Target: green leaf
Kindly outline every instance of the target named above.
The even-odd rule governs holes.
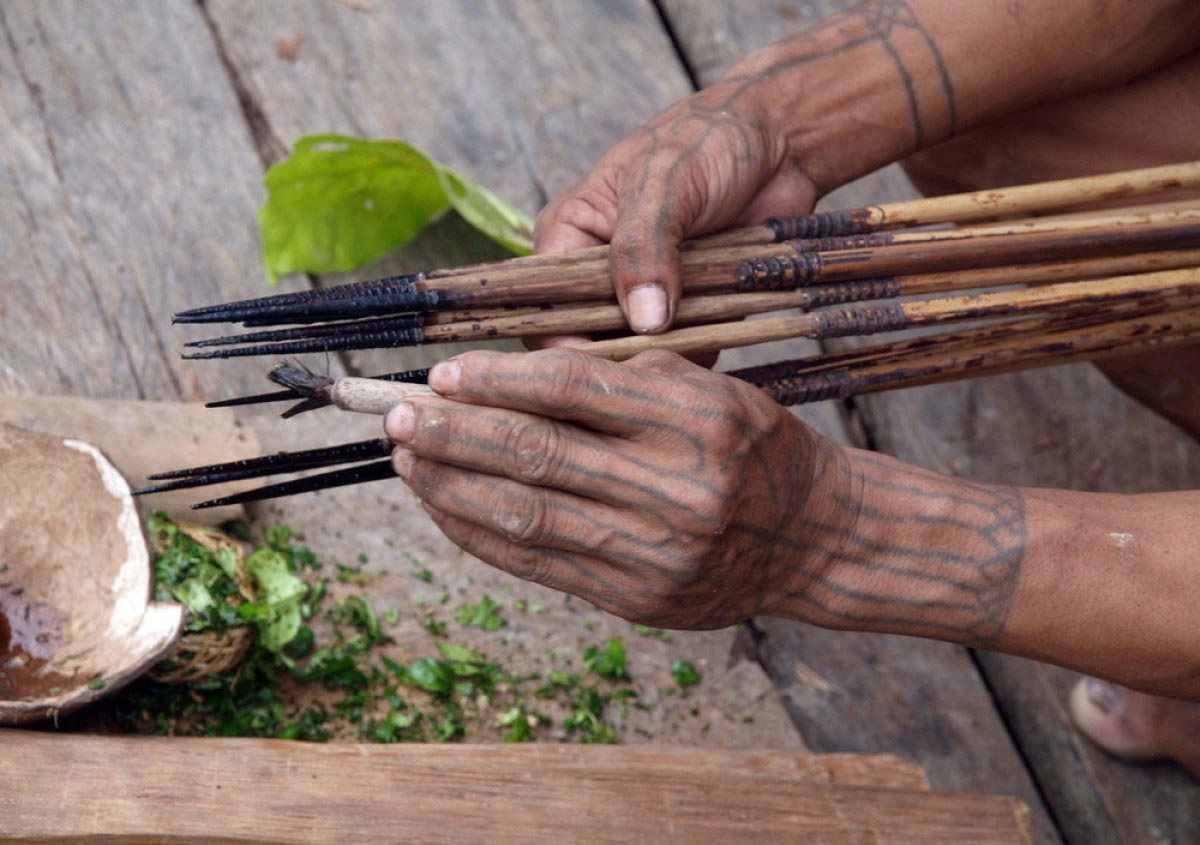
[[[522,255],[532,252],[533,221],[526,215],[506,203],[486,188],[469,182],[453,171],[435,163],[443,190],[456,211],[475,228],[514,253]]]
[[[408,242],[438,215],[452,207],[487,236],[517,253],[528,253],[532,247],[532,221],[487,190],[470,182],[403,141],[362,139],[336,134],[306,136],[296,142],[292,155],[271,167],[264,180],[269,196],[258,214],[265,269],[272,284],[283,274],[298,272],[328,273],[350,271]]]
[[[296,637],[302,626],[301,602],[307,593],[308,587],[289,570],[287,557],[272,548],[261,548],[248,557],[245,564],[246,573],[255,581],[259,601],[245,605],[239,610],[245,618],[250,618],[258,629],[259,641],[268,650],[278,653]]]
[[[508,624],[499,613],[501,605],[485,594],[478,604],[472,605],[463,605],[457,608],[454,613],[455,620],[460,624],[467,627],[475,627],[488,631],[496,631]]]
[[[416,660],[409,665],[406,674],[406,680],[414,685],[433,693],[440,695],[448,695],[453,689],[455,679],[453,671],[448,664],[431,657],[424,657]]]
[[[629,680],[630,676],[626,668],[626,651],[623,643],[617,636],[608,639],[603,649],[593,646],[585,648],[583,652],[583,659],[585,668],[601,676],[621,680]]]
[[[382,634],[378,617],[369,601],[361,595],[350,595],[337,602],[331,609],[331,616],[334,621],[341,624],[350,624],[366,635],[368,642],[374,644],[387,640]]]
[[[670,670],[673,677],[677,684],[682,688],[694,685],[700,682],[702,676],[695,666],[689,662],[681,659],[676,659],[671,665]]]
[[[193,578],[184,581],[172,590],[173,597],[182,604],[193,614],[200,616],[214,606],[215,602],[210,592],[200,580]]]
[[[436,647],[445,659],[452,662],[472,664],[481,664],[487,662],[486,657],[477,650],[469,646],[447,642],[439,642]]]

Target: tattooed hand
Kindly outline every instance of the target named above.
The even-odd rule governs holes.
[[[678,247],[681,239],[784,214],[800,214],[812,209],[817,189],[787,154],[784,131],[774,125],[759,102],[758,88],[739,79],[716,85],[683,100],[615,146],[580,183],[550,203],[539,216],[536,243],[539,252],[556,252],[611,242],[610,267],[619,300],[633,330],[655,333],[669,327],[680,295]]]
[[[660,627],[717,629],[761,613],[780,613],[779,598],[821,573],[830,557],[815,539],[814,525],[853,522],[853,510],[835,505],[832,480],[844,459],[836,446],[813,433],[764,394],[742,382],[710,372],[669,353],[647,352],[621,365],[559,348],[526,354],[471,352],[435,367],[429,382],[444,398],[415,399],[394,408],[385,422],[388,435],[400,445],[393,459],[398,472],[421,499],[438,526],[456,544],[506,572],[574,594],[624,618]]]

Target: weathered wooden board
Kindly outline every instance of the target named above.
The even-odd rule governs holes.
[[[199,403],[159,402],[56,396],[0,396],[0,421],[34,431],[79,439],[100,448],[133,487],[142,486],[149,474],[166,470],[256,457],[261,453],[254,431],[238,424],[232,410],[203,408]],[[137,500],[142,518],[152,510],[161,509],[173,517],[203,524],[215,524],[245,515],[241,505],[194,511],[187,506],[197,500],[196,490],[180,490]],[[256,482],[231,482],[204,489],[213,498],[258,486]]]
[[[219,367],[185,364],[176,357],[171,311],[238,296],[262,278],[253,221],[262,173],[244,120],[198,7],[189,0],[96,5],[68,0],[41,3],[19,0],[0,7],[0,120],[8,139],[0,149],[0,390],[159,399],[198,398],[261,384],[261,364],[237,362]]]
[[[997,788],[1021,795],[1031,808],[1038,841],[1056,842],[1055,828],[967,650],[904,637],[843,634],[778,620],[761,620],[760,657],[775,681],[807,743],[816,750],[852,750],[896,749],[924,765],[936,788],[985,792]],[[694,4],[665,0],[666,13],[688,61],[702,84],[711,83],[744,53],[796,30],[832,4]],[[838,402],[796,409],[801,417],[829,435],[860,445],[865,441],[854,416],[837,428],[829,424]],[[895,166],[865,179],[838,194],[880,192],[908,194],[913,189]],[[776,360],[813,354],[816,343],[797,341],[773,344],[769,354]],[[744,366],[746,351],[722,354],[722,367]],[[833,207],[851,201],[834,195],[826,201]]]
[[[1117,392],[1091,367],[1081,365],[859,398],[854,404],[861,423],[879,450],[933,469],[994,482],[1125,492],[1193,488],[1200,482],[1200,449],[1171,426]],[[1200,839],[1200,788],[1180,771],[1166,766],[1133,766],[1117,762],[1087,743],[1072,727],[1066,708],[1066,695],[1077,676],[1065,670],[983,652],[977,656],[991,690],[1066,838],[1071,841],[1154,843]],[[692,63],[708,81],[741,53],[784,35],[816,17],[849,5],[843,0],[825,0],[803,4],[726,4],[720,7],[666,0],[670,19]],[[826,200],[827,207],[852,207],[914,196],[912,188],[894,167],[840,190]],[[822,632],[782,634],[791,647],[775,650],[769,664],[776,675],[822,661]],[[928,647],[907,641],[889,656],[893,670]],[[803,731],[812,748],[857,747],[822,741],[820,732],[800,717]],[[928,768],[935,787],[946,786],[935,760],[917,755]],[[790,704],[812,695],[804,682],[788,698]],[[1046,831],[1034,806],[1035,828],[1041,837]],[[916,684],[914,688],[944,692],[943,685]]]
[[[270,843],[382,842],[611,843],[641,842],[720,843],[749,838],[757,842],[881,843],[1029,843],[1025,808],[1016,799],[829,784],[843,763],[773,753],[641,752],[618,749],[550,749],[535,747],[314,746],[267,740],[224,740],[64,738],[10,731],[0,736],[0,822],[0,842],[76,841],[187,842],[236,841]],[[885,779],[891,780],[892,762],[877,762]],[[850,776],[862,779],[871,763]]]

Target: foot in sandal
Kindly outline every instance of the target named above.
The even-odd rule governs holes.
[[[1089,677],[1081,680],[1072,691],[1070,702],[1073,718],[1085,736],[1105,750],[1122,759],[1139,761],[1169,759],[1177,762],[1194,777],[1200,780],[1200,704],[1140,693],[1105,681]]]

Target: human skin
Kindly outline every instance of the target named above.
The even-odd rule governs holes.
[[[625,618],[663,627],[711,629],[765,613],[837,628],[912,634],[1048,660],[1160,694],[1200,699],[1200,605],[1191,554],[1200,534],[1188,518],[1200,504],[1200,493],[1118,496],[978,485],[835,444],[814,433],[756,389],[661,352],[617,365],[558,348],[529,354],[469,353],[435,368],[429,383],[441,396],[404,402],[386,420],[398,470],[451,540],[501,569],[580,596]],[[875,0],[748,57],[716,85],[678,104],[614,148],[582,182],[550,205],[540,219],[539,248],[569,249],[611,240],[613,278],[634,329],[665,329],[678,296],[677,244],[684,237],[808,208],[825,191],[876,167],[1015,111],[1112,85],[1174,63],[1196,46],[1200,8],[1192,2],[980,2],[959,4]]]

